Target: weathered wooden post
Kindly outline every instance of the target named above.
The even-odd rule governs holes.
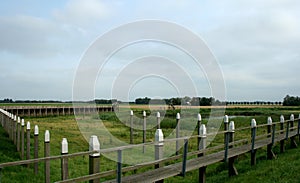
[[[9,118],[8,122],[9,126],[8,124],[9,128],[8,131],[9,137],[12,141],[13,139],[12,134],[13,136],[12,129],[12,115],[13,114],[9,113]]]
[[[146,113],[147,112],[143,111],[143,143],[146,143]],[[143,146],[143,153],[145,153],[145,148],[147,147]]]
[[[280,118],[280,130],[283,132],[279,132],[283,135],[284,134],[283,129],[284,131],[284,124],[285,120],[283,115],[281,115]],[[283,140],[280,140],[280,151],[282,154],[285,150],[285,139],[281,139]]]
[[[179,138],[180,137],[179,133],[180,135],[180,113],[177,113],[176,116],[176,138]],[[180,154],[179,153],[179,148],[180,150],[179,144],[179,140],[176,140],[176,155]]]
[[[117,183],[121,183],[122,181],[122,151],[120,148],[118,151],[118,155],[117,170]]]
[[[21,121],[21,159],[24,159],[25,143],[24,131],[25,129],[24,130],[25,126],[25,123],[23,118]]]
[[[187,160],[188,146],[188,139],[184,139],[184,145],[183,154],[182,165],[182,169],[181,174],[184,178],[186,174],[186,164]]]
[[[293,129],[294,127],[294,123],[295,119],[294,118],[294,114],[291,114],[290,117],[290,121],[291,133],[295,130]],[[296,148],[297,146],[297,144],[295,140],[295,137],[292,133],[291,139],[290,137],[291,142],[291,146],[292,148]]]
[[[203,150],[207,149],[206,148],[206,137],[207,139],[206,133],[207,135],[206,126],[204,124],[200,124],[202,125],[198,126],[198,136],[199,134],[198,141],[198,150]],[[205,183],[206,181],[206,166],[199,168],[198,173],[199,182],[201,183]],[[198,124],[201,123],[201,115],[198,115]],[[203,151],[203,153],[198,154],[198,157],[204,156],[205,154],[205,152]]]
[[[27,122],[26,133],[27,138],[26,139],[27,146],[26,147],[26,159],[29,160],[30,158],[30,122]],[[27,164],[27,167],[30,167],[30,164]]]
[[[14,115],[13,124],[13,141],[16,146],[17,144],[17,117],[18,116]]]
[[[228,141],[230,144],[228,148],[233,148],[233,145],[231,143],[235,142],[234,141],[235,126],[234,121],[232,121],[229,123],[228,136]],[[234,162],[236,158],[236,156],[232,157],[231,156],[228,160],[228,170],[229,176],[233,176],[238,175],[238,172],[235,166],[234,167]]]
[[[39,146],[38,141],[39,132],[38,125],[35,125],[34,130],[34,159],[37,159],[38,157],[38,144]],[[35,162],[34,165],[34,172],[36,176],[38,173],[38,162]]]
[[[224,162],[227,163],[228,161],[228,149],[229,139],[228,135],[229,135],[228,131],[228,127],[229,119],[228,115],[225,115],[224,118]]]
[[[163,154],[164,138],[163,133],[161,129],[157,129],[155,133],[155,160],[159,160],[163,158]],[[159,168],[160,166],[161,168],[161,163],[157,163],[155,166],[155,169]],[[163,178],[162,180],[157,181],[155,182],[160,183],[164,181]]]
[[[271,160],[272,159],[276,156],[275,155],[272,150],[272,145],[273,147],[272,140],[267,146],[267,159]],[[272,132],[272,118],[270,117],[268,117],[267,122],[267,130],[268,136],[267,136],[268,138],[272,137],[273,138],[271,134]]]
[[[130,114],[130,144],[133,144],[133,112],[131,109]]]
[[[92,174],[99,173],[100,169],[100,152],[93,152],[93,153],[89,155],[89,174]],[[97,136],[93,135],[90,137],[89,146],[89,151],[100,151],[100,144]],[[100,183],[100,179],[96,179],[88,181],[91,183]]]
[[[251,124],[251,135],[252,139],[251,142],[252,140],[251,151],[251,163],[252,167],[254,165],[256,165],[256,151],[255,146],[256,130],[257,126],[256,124],[256,120],[254,119],[252,119]]]
[[[19,153],[20,149],[20,137],[21,123],[20,117],[18,117],[17,126],[17,150]]]
[[[44,157],[49,157],[50,155],[50,134],[48,130],[46,130],[45,133],[44,149]],[[45,160],[45,165],[44,169],[46,170],[44,170],[45,176],[45,183],[50,183],[50,160]]]
[[[157,112],[157,129],[160,129],[160,112]]]
[[[66,157],[62,157],[61,160],[61,179],[64,180],[68,179],[68,158]],[[61,155],[67,155],[68,153],[68,143],[66,138],[63,138],[61,144]]]

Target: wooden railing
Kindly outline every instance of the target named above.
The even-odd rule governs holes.
[[[34,127],[34,156],[31,160],[30,153],[30,123],[27,123],[25,131],[24,120],[0,108],[0,114],[1,126],[5,129],[16,146],[17,151],[21,151],[21,158],[24,159],[26,153],[26,160],[4,163],[0,164],[0,170],[7,167],[33,164],[34,172],[38,175],[38,168],[39,164],[44,163],[45,182],[50,182],[50,160],[61,160],[61,180],[56,181],[60,183],[89,181],[94,182],[100,182],[100,178],[114,177],[116,178],[105,182],[159,182],[166,178],[179,175],[184,177],[188,171],[199,170],[199,182],[205,182],[206,166],[223,161],[228,169],[228,175],[231,176],[237,175],[237,170],[234,165],[236,157],[242,154],[250,152],[251,156],[251,165],[256,165],[256,152],[258,148],[266,147],[267,159],[271,159],[275,156],[272,149],[278,142],[280,146],[280,152],[284,152],[286,143],[289,138],[292,147],[297,147],[295,137],[299,137],[300,125],[300,118],[295,119],[293,113],[288,120],[284,120],[282,115],[279,122],[275,122],[269,117],[266,124],[257,125],[254,118],[251,122],[251,126],[236,129],[233,121],[229,122],[228,116],[224,116],[224,130],[213,133],[207,133],[206,126],[201,123],[201,115],[198,116],[198,134],[190,137],[180,137],[172,139],[165,139],[161,129],[156,129],[155,142],[144,143],[106,149],[100,149],[100,144],[97,136],[91,136],[89,143],[89,151],[70,154],[68,154],[68,143],[66,138],[62,140],[61,151],[61,155],[51,156],[49,152],[50,146],[50,137],[48,129],[45,131],[44,148],[44,157],[39,158],[38,151],[38,126]],[[141,163],[130,166],[122,167],[123,157],[123,151],[128,149],[139,148],[143,151],[145,146],[153,146],[155,160]],[[69,178],[69,173],[68,160],[72,158],[89,155],[89,175],[73,178]],[[113,152],[117,154],[116,169],[100,172],[99,168],[100,164],[100,155]],[[165,143],[171,143],[178,144],[178,142],[183,142],[183,148],[179,151],[176,144],[177,153],[169,157],[163,157]],[[223,136],[224,134],[223,142],[216,145],[211,145],[207,146],[207,137],[216,135]],[[249,134],[248,138],[234,138],[240,134]],[[188,143],[197,140],[197,147],[190,147]],[[128,171],[136,171],[133,175],[122,176]],[[147,167],[149,168],[141,173],[139,169]],[[299,125],[294,125],[296,120]],[[27,147],[24,153],[25,143]],[[176,120],[181,120],[178,116]]]

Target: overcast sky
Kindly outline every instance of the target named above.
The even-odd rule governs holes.
[[[73,83],[77,68],[85,52],[94,41],[105,33],[119,26],[130,22],[151,19],[173,22],[187,28],[202,38],[214,55],[222,71],[226,89],[226,98],[231,101],[242,100],[260,100],[281,101],[285,95],[300,95],[299,75],[300,65],[300,1],[294,0],[255,0],[193,1],[175,0],[155,1],[83,0],[65,0],[37,1],[31,0],[23,1],[11,0],[1,2],[0,9],[0,98],[54,100],[72,100]],[[157,55],[180,58],[185,68],[176,68],[191,76],[199,96],[211,96],[212,93],[204,70],[194,70],[183,54],[165,45],[154,45],[155,49],[151,43],[131,45],[128,49],[120,50],[108,63],[95,81],[95,98],[101,98],[127,96],[130,100],[139,97],[173,97],[177,95],[190,95],[187,91],[178,92],[176,83],[172,83],[172,79],[179,83],[189,83],[183,77],[182,82],[171,73],[167,75],[173,79],[161,77],[150,77],[138,78],[131,85],[131,91],[124,91],[120,88],[111,91],[113,78],[120,75],[124,78],[129,77],[124,71],[131,67],[130,72],[155,67],[162,67],[161,71],[171,72],[167,64],[172,62],[145,59],[149,65],[131,62],[142,56]],[[126,68],[122,64],[129,54],[131,61],[126,63]],[[145,53],[144,50],[153,50]],[[121,97],[121,101],[127,98]]]

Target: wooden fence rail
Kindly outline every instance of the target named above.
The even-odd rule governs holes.
[[[201,114],[198,115],[198,134],[190,137],[181,137],[177,134],[175,139],[164,139],[163,130],[158,127],[155,134],[155,142],[151,142],[140,144],[135,144],[107,149],[100,149],[100,144],[97,136],[93,135],[89,141],[89,151],[70,154],[68,152],[68,142],[66,138],[62,139],[61,148],[61,154],[56,156],[50,156],[50,132],[46,129],[44,143],[44,156],[39,158],[38,151],[38,138],[39,132],[37,124],[34,128],[34,157],[30,158],[30,122],[27,123],[26,130],[24,120],[0,108],[0,123],[16,146],[16,150],[21,152],[21,159],[24,159],[25,151],[25,138],[26,140],[26,160],[4,163],[0,164],[0,171],[4,168],[12,166],[25,165],[29,168],[34,168],[35,174],[38,174],[38,164],[44,163],[45,182],[50,182],[51,170],[50,161],[57,160],[61,160],[61,180],[56,181],[60,183],[89,181],[95,183],[100,182],[100,178],[104,178],[115,175],[115,179],[105,182],[163,182],[164,179],[174,176],[185,176],[187,171],[198,170],[199,182],[206,182],[206,166],[223,161],[228,169],[228,176],[236,176],[239,173],[234,164],[237,157],[242,154],[250,152],[251,156],[251,165],[256,165],[256,153],[258,148],[267,147],[267,159],[273,159],[275,155],[272,150],[278,141],[282,153],[285,149],[285,143],[289,140],[292,148],[297,147],[296,138],[298,136],[300,141],[300,118],[295,119],[294,114],[291,115],[289,120],[284,120],[282,115],[279,122],[273,122],[270,116],[265,124],[257,125],[255,119],[252,119],[251,126],[236,129],[233,121],[229,121],[227,116],[224,117],[224,130],[216,133],[207,133],[206,127],[201,121]],[[123,157],[124,150],[140,147],[144,150],[145,145],[153,146],[155,151],[153,155],[155,160],[134,165],[122,167]],[[89,155],[89,175],[73,178],[69,178],[69,170],[68,163],[69,159],[85,155]],[[116,169],[100,172],[100,155],[104,153],[111,153],[113,152],[117,153]],[[208,136],[224,135],[224,143],[215,146],[207,147],[206,140]],[[170,157],[164,157],[164,145],[169,142],[174,142],[176,146],[176,153]],[[235,136],[243,131],[251,131],[249,138],[243,139],[235,140]],[[145,171],[136,173],[132,175],[123,176],[125,172],[138,170],[145,167],[150,167]],[[189,150],[189,142],[195,138],[197,141],[197,149]],[[184,143],[182,151],[179,151],[179,141]],[[175,116],[177,124],[180,124],[180,115]],[[258,134],[258,129],[265,129],[266,133]],[[160,124],[160,115],[158,112],[157,117],[157,124]],[[299,125],[293,125],[297,119]],[[33,163],[35,166],[28,166]],[[276,129],[276,124],[280,127]],[[131,128],[129,133],[133,133]],[[176,131],[180,130],[179,126]],[[145,117],[145,112],[142,116]],[[26,131],[26,138],[24,137]]]

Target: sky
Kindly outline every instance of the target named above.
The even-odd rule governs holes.
[[[85,53],[105,34],[123,25],[133,22],[148,20],[157,20],[175,23],[189,30],[201,38],[214,56],[221,73],[225,88],[224,93],[226,99],[230,101],[282,101],[285,95],[300,95],[299,75],[300,65],[300,2],[295,0],[246,0],[236,1],[232,0],[216,1],[192,0],[138,1],[100,0],[64,0],[40,1],[29,0],[23,1],[12,0],[0,2],[0,99],[9,98],[16,100],[28,99],[45,100],[72,100],[74,96],[74,85],[78,71],[85,57]],[[213,96],[211,78],[215,75],[210,73],[203,67],[198,67],[192,64],[193,60],[189,55],[175,47],[159,42],[144,41],[137,43],[129,44],[112,55],[101,68],[95,65],[97,76],[92,79],[93,89],[92,93],[94,98],[117,98],[121,100],[133,100],[138,97],[166,98],[186,95]],[[126,31],[111,40],[111,44],[125,37],[135,36],[136,31]],[[173,33],[177,40],[185,39],[185,35],[177,35]],[[89,99],[84,93],[76,99]],[[167,30],[167,34],[172,34],[172,30]]]

